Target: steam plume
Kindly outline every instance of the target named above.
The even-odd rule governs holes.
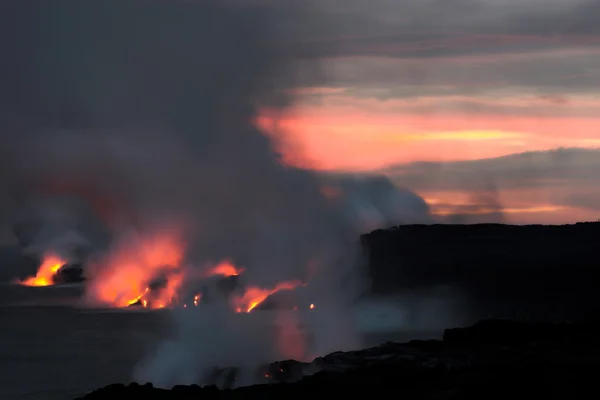
[[[76,0],[3,2],[1,51],[3,56],[0,107],[0,184],[25,198],[46,199],[69,194],[87,202],[104,223],[111,240],[109,250],[129,245],[132,237],[168,234],[186,243],[186,263],[196,267],[227,258],[245,268],[245,279],[251,284],[268,287],[285,280],[311,280],[305,292],[328,313],[318,321],[321,332],[318,351],[339,350],[330,346],[355,345],[351,321],[344,311],[363,289],[357,276],[356,260],[349,248],[359,233],[354,222],[321,192],[321,179],[312,172],[283,166],[271,140],[252,124],[262,109],[282,110],[292,101],[289,88],[310,83],[316,68],[312,61],[300,61],[294,52],[292,27],[311,22],[301,20],[305,14],[290,3],[249,2],[130,0],[84,2]],[[270,339],[252,335],[255,319],[245,329],[250,336],[243,340],[234,337],[241,327],[216,305],[197,314],[176,314],[177,339],[164,345],[140,370],[137,377],[166,385],[198,380],[202,368],[258,362],[257,358],[282,356]],[[74,223],[61,227],[65,239],[74,231],[89,240],[89,226]],[[100,261],[89,276],[100,275],[103,265]],[[296,332],[299,321],[284,322]],[[250,348],[258,352],[244,357]],[[72,217],[62,215],[62,222]]]

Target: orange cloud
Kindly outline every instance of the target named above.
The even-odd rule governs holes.
[[[600,118],[580,117],[543,117],[482,114],[470,115],[465,112],[450,112],[426,115],[407,114],[379,111],[374,107],[368,111],[350,107],[333,108],[302,106],[281,117],[276,126],[277,130],[284,133],[295,145],[291,147],[294,151],[283,150],[285,160],[293,164],[328,170],[375,170],[392,164],[419,161],[443,161],[480,159],[500,156],[524,151],[543,150],[559,147],[594,147],[599,146],[597,128],[600,124]],[[258,122],[269,130],[275,129],[266,114]]]

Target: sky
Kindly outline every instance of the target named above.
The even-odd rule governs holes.
[[[600,26],[593,21],[600,11],[598,0],[371,0],[346,0],[342,8],[340,1],[324,0],[313,7],[316,23],[301,36],[307,55],[320,57],[324,85],[297,87],[295,104],[277,124],[296,144],[285,156],[290,163],[328,171],[384,172],[397,184],[415,191],[429,203],[434,214],[454,222],[568,223],[600,218],[600,96]],[[265,112],[265,127],[271,121]]]
[[[282,26],[271,31],[283,34],[276,38],[297,62],[284,72],[286,89],[294,96],[290,107],[275,116],[265,108],[256,121],[268,132],[290,139],[281,150],[286,163],[320,171],[386,175],[398,186],[415,192],[428,202],[432,213],[442,222],[568,223],[600,219],[600,96],[600,26],[595,22],[600,9],[599,0],[312,0],[230,0],[226,3],[272,3],[274,21]],[[92,117],[102,119],[113,111],[115,115],[140,105],[145,99],[131,100],[131,79],[114,79],[105,85],[91,78],[78,87],[87,75],[111,78],[110,64],[99,61],[101,52],[90,48],[73,36],[61,41],[63,53],[47,51],[47,42],[35,36],[36,30],[19,21],[22,11],[3,12],[19,1],[0,4],[0,47],[10,55],[3,57],[0,69],[13,78],[0,82],[0,113],[12,126],[20,114],[15,109],[39,108],[40,115],[77,123],[77,113],[88,108],[98,112]],[[209,38],[191,39],[200,49],[203,62],[235,50]],[[179,115],[190,108],[181,109],[167,98],[157,101],[157,109]],[[139,27],[124,14],[123,32],[113,29],[111,38],[118,41],[119,34],[129,35]],[[247,75],[257,55],[242,55],[247,61],[235,65],[240,77]],[[16,31],[23,40],[46,43],[36,50],[13,39]],[[35,55],[50,60],[46,70],[28,60]],[[66,59],[78,73],[59,68],[53,59]],[[244,80],[204,78],[204,81],[234,85]],[[205,111],[214,106],[214,96],[206,96],[201,105]],[[181,83],[182,96],[189,95],[186,84]],[[37,12],[39,18],[45,20],[44,10]],[[30,117],[20,119],[33,125]]]

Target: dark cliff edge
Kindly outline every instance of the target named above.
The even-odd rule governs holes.
[[[414,341],[407,343],[387,343],[377,347],[360,351],[334,353],[307,363],[284,361],[262,367],[257,373],[265,383],[231,390],[220,390],[215,386],[177,386],[170,390],[153,388],[151,384],[109,385],[77,400],[157,399],[184,400],[214,398],[263,398],[273,396],[290,396],[297,398],[311,394],[337,395],[364,394],[396,394],[405,399],[504,399],[508,396],[523,395],[535,398],[553,398],[570,399],[587,397],[595,382],[592,377],[600,366],[600,343],[597,338],[600,333],[600,325],[594,322],[562,323],[522,323],[505,320],[487,320],[470,327],[446,330],[442,341]],[[235,369],[226,370],[230,383],[235,380]]]
[[[533,225],[521,226],[494,224],[462,225],[407,225],[384,230],[377,230],[361,237],[362,244],[367,253],[373,293],[383,295],[422,290],[427,287],[450,286],[466,297],[468,310],[476,320],[488,317],[503,318],[573,319],[596,315],[599,311],[600,295],[597,289],[600,285],[600,222],[590,222],[558,226]]]

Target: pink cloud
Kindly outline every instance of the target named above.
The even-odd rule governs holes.
[[[469,114],[462,112],[446,112],[438,114],[422,115],[399,114],[393,113],[393,107],[386,110],[378,110],[374,107],[303,108],[282,117],[278,122],[277,129],[284,131],[295,144],[292,151],[284,151],[285,159],[289,162],[319,169],[336,170],[369,170],[381,168],[392,164],[419,161],[435,161],[468,160],[495,157],[518,152],[549,149],[559,147],[597,147],[598,130],[600,118],[566,117],[542,117]],[[261,121],[263,125],[268,126],[266,115]]]

